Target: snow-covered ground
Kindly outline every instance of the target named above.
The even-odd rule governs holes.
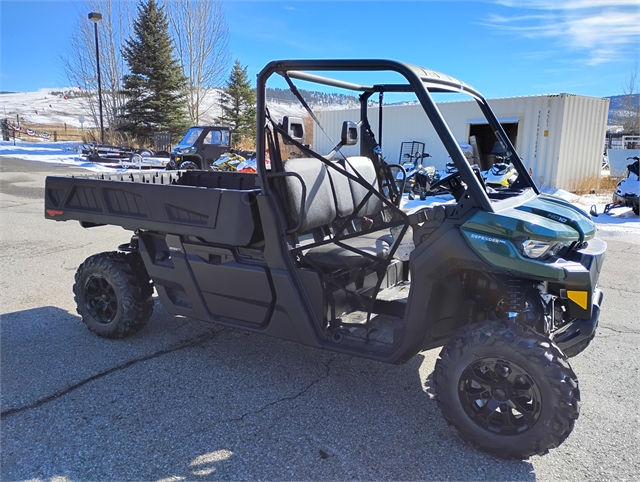
[[[3,157],[8,157],[27,160],[62,164],[97,172],[124,172],[117,164],[107,165],[89,162],[79,154],[79,144],[68,142],[23,142],[17,139],[14,147],[13,141],[8,142],[0,141],[0,163]],[[564,199],[588,213],[592,206],[596,206],[599,216],[593,218],[597,225],[601,236],[628,234],[631,241],[640,244],[640,217],[634,214],[631,209],[625,207],[612,209],[608,215],[603,214],[604,206],[612,200],[612,193],[579,196],[563,190],[558,189],[547,192]],[[429,197],[426,201],[414,200],[405,202],[404,207],[410,209],[423,205],[449,202],[453,199],[447,195]]]
[[[115,165],[107,165],[90,162],[80,155],[80,144],[71,142],[24,142],[16,138],[15,147],[13,141],[0,141],[0,163],[2,157],[9,157],[23,160],[62,164],[72,167],[85,169],[97,172],[117,172],[123,170]]]

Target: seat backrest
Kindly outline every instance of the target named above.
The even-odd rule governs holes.
[[[335,221],[337,217],[344,218],[350,216],[368,193],[367,188],[327,166],[321,161],[315,158],[300,158],[284,160],[283,167],[285,172],[296,173],[303,180],[306,190],[306,196],[304,200],[304,208],[301,210],[303,189],[299,178],[292,176],[285,177],[286,199],[288,215],[291,226],[297,226],[300,221],[299,233],[303,233],[319,227],[329,225]],[[343,164],[348,172],[355,175],[356,171],[377,190],[378,182],[374,166],[370,158],[359,156],[346,158],[348,162]],[[384,207],[382,202],[377,196],[372,195],[358,213],[357,217],[369,216],[381,211]]]
[[[298,225],[302,214],[302,220],[298,233],[306,232],[314,228],[331,224],[336,219],[336,203],[333,190],[327,169],[323,162],[314,158],[300,158],[284,160],[283,167],[285,172],[297,173],[303,181],[306,189],[306,196],[303,201],[303,191],[300,179],[294,176],[285,177],[286,198],[287,208],[292,226]],[[304,201],[304,206],[301,208]]]
[[[354,170],[358,172],[363,178],[378,191],[378,181],[376,172],[373,163],[369,158],[361,156],[347,157],[346,170],[354,175]],[[377,196],[372,195],[357,215],[358,217],[368,216],[381,211],[384,207],[382,202]],[[362,201],[368,192],[366,188],[352,179],[348,179],[353,201],[353,209],[355,209]]]
[[[350,182],[349,178],[332,168],[327,168],[331,181],[335,199],[337,215],[343,219],[349,216],[353,213],[355,207],[353,203],[353,198],[351,192]],[[338,163],[343,170],[344,168],[344,163],[337,161],[333,161]]]

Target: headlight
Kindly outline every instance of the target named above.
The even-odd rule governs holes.
[[[175,153],[178,154],[183,155],[192,154],[197,152],[197,148],[195,147],[190,147],[186,148],[181,148],[175,149]]]
[[[523,254],[529,258],[542,260],[548,258],[557,254],[562,248],[566,246],[564,243],[555,241],[543,241],[531,239],[522,240],[520,247]]]

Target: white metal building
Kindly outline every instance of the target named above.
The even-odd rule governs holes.
[[[604,141],[606,129],[609,99],[580,96],[569,94],[560,94],[496,99],[489,100],[489,104],[503,126],[524,162],[525,166],[531,169],[535,181],[539,186],[572,190],[577,183],[586,178],[600,176]],[[391,105],[383,107],[383,132],[381,145],[384,155],[389,162],[398,162],[401,143],[405,141],[420,141],[425,143],[426,151],[433,156],[428,162],[443,170],[449,157],[419,104],[406,105]],[[437,103],[457,142],[469,143],[471,135],[475,137],[481,156],[481,164],[484,169],[491,164],[491,150],[496,139],[474,100],[466,101]],[[343,120],[359,120],[359,109],[318,112],[318,117],[324,128],[334,140],[338,139]],[[328,152],[334,147],[318,127],[314,126],[314,145],[318,152]],[[378,108],[370,108],[369,119],[374,133],[378,134]],[[344,154],[353,155],[359,154],[359,146],[343,148]]]

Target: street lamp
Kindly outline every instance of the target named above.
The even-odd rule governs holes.
[[[98,32],[97,27],[98,22],[102,20],[102,14],[97,12],[93,12],[88,14],[89,20],[94,23],[95,42],[96,48],[97,76],[98,85],[99,107],[100,120],[101,138],[101,143],[104,144],[104,133],[103,118],[102,105],[101,82],[100,64],[99,57]]]

